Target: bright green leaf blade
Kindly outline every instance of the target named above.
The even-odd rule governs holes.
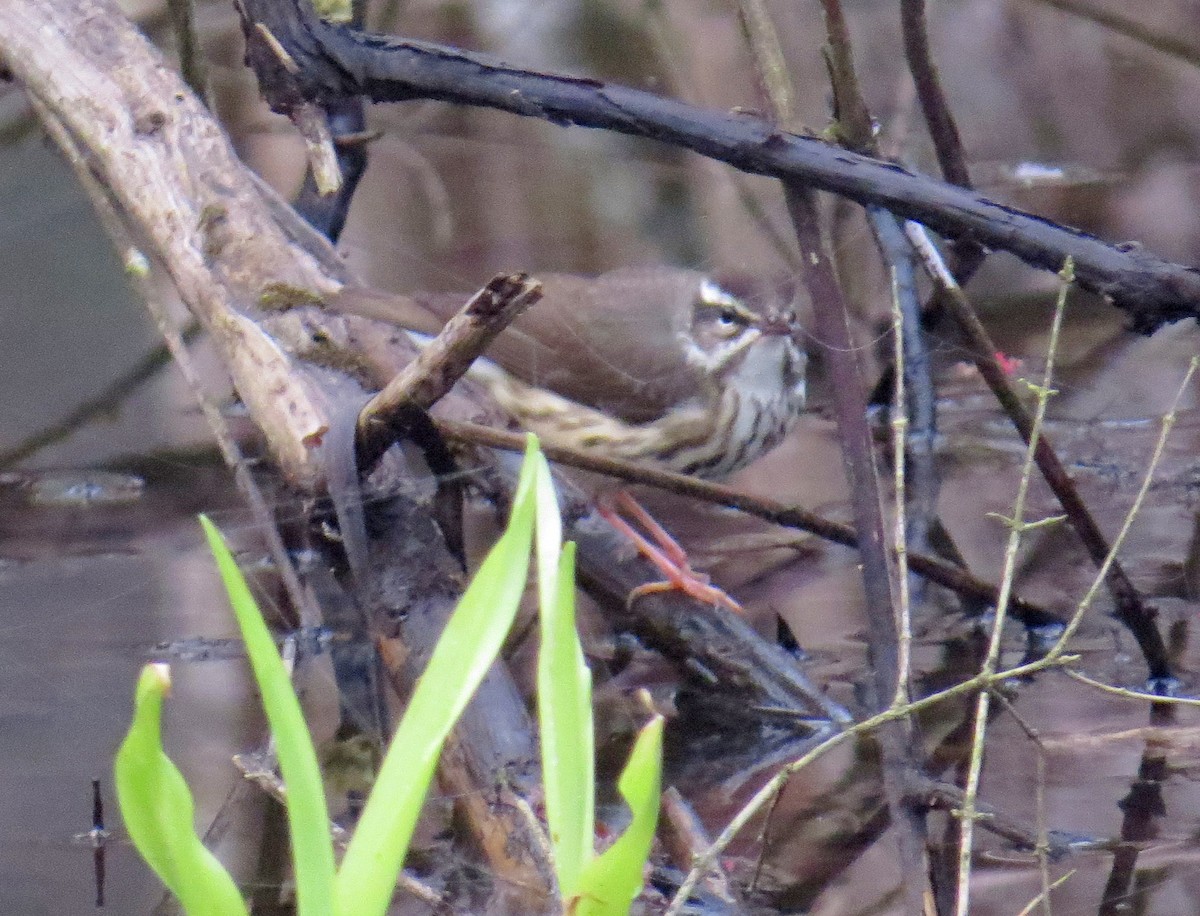
[[[582,872],[592,858],[594,838],[594,742],[590,672],[584,660],[575,625],[574,543],[566,544],[557,577],[558,593],[551,603],[541,605],[542,638],[538,661],[538,706],[546,812],[560,892],[565,901],[575,896]]]
[[[536,501],[535,542],[538,567],[538,594],[540,607],[549,607],[557,600],[559,561],[562,545],[562,522],[552,475],[546,458],[539,453],[535,460],[534,489]]]
[[[335,909],[338,916],[377,916],[386,910],[444,740],[499,653],[516,614],[528,575],[535,509],[534,478],[537,442],[530,436],[508,526],[477,571],[446,626],[415,689],[409,707],[393,739],[337,875]]]
[[[644,868],[649,856],[656,829],[660,804],[663,718],[656,715],[641,731],[618,783],[619,791],[631,810],[631,822],[619,838],[585,870],[579,885],[575,916],[625,916],[642,887]]]
[[[280,768],[287,794],[286,806],[291,838],[298,912],[303,916],[326,916],[334,912],[334,878],[335,864],[328,812],[318,759],[298,700],[278,650],[244,578],[220,533],[207,517],[201,515],[200,520],[217,563],[242,635],[274,739]]]
[[[143,668],[136,687],[134,716],[128,733],[117,753],[113,772],[118,800],[126,828],[137,849],[180,902],[188,916],[241,916],[248,911],[235,882],[193,831],[194,802],[183,777],[163,751],[161,739],[161,711],[170,684],[167,666],[154,663]]]
[[[562,549],[562,522],[550,467],[543,456],[538,456],[535,484],[537,499],[536,535],[539,602],[541,617],[541,644],[538,660],[538,705],[546,813],[560,893],[565,901],[572,897],[584,867],[592,859],[594,836],[594,738],[591,701],[591,680],[575,628],[574,544]]]

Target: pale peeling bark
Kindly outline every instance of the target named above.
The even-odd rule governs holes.
[[[3,0],[0,4],[0,59],[25,89],[58,118],[148,252],[166,268],[186,305],[202,320],[220,347],[236,388],[268,442],[281,471],[291,483],[312,491],[323,478],[315,450],[329,426],[328,405],[313,376],[254,322],[243,317],[263,302],[274,306],[322,301],[341,284],[301,247],[292,244],[265,205],[259,189],[217,123],[162,56],[126,18],[112,0]]]

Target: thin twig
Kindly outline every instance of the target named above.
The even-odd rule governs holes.
[[[697,855],[712,843],[704,825],[693,809],[674,786],[668,786],[663,792],[661,806],[663,825],[662,838],[668,853],[679,868],[684,869],[690,868]],[[744,913],[745,908],[723,868],[717,863],[705,874],[704,881],[706,889],[725,904],[729,913]]]
[[[889,549],[873,437],[867,420],[866,401],[860,370],[859,352],[852,343],[847,318],[849,310],[822,241],[813,191],[786,184],[785,197],[806,266],[803,276],[813,302],[818,305],[813,333],[827,349],[828,368],[843,460],[859,542],[866,602],[868,644],[873,668],[873,707],[886,703],[896,684],[895,577],[894,561]]]
[[[276,90],[323,98],[362,94],[380,102],[430,98],[495,108],[559,123],[606,129],[668,143],[725,162],[744,171],[780,178],[849,197],[864,205],[876,204],[952,238],[970,237],[993,248],[1009,251],[1037,267],[1057,270],[1068,256],[1075,260],[1078,282],[1129,310],[1135,327],[1149,331],[1165,322],[1200,315],[1200,274],[1159,259],[1140,249],[1122,249],[1085,234],[992,202],[966,190],[908,173],[903,168],[779,130],[778,123],[739,112],[716,112],[595,80],[524,70],[476,53],[414,41],[384,39],[323,23],[296,0],[243,0],[248,17],[268,23],[273,34],[303,66],[301,87],[270,81],[280,74],[258,73],[266,95],[276,105],[285,101]]]
[[[0,470],[6,469],[69,437],[92,420],[114,411],[146,382],[155,377],[172,359],[171,352],[165,344],[158,344],[145,353],[134,365],[94,396],[84,401],[66,415],[31,434],[10,448],[0,452]],[[198,337],[202,326],[193,317],[179,332],[181,342],[187,346]]]
[[[1102,564],[1074,614],[1050,651],[1048,657],[1066,652],[1066,645],[1081,624],[1084,614],[1094,600],[1107,577],[1111,566],[1116,563],[1116,556],[1144,502],[1153,481],[1154,474],[1161,459],[1171,430],[1177,420],[1179,406],[1200,363],[1200,357],[1193,357],[1167,414],[1162,418],[1160,433],[1152,452],[1142,484],[1112,544],[1109,555]]]
[[[825,54],[833,93],[837,135],[842,144],[856,151],[873,155],[878,153],[872,118],[863,96],[857,76],[848,29],[840,0],[822,0],[827,40]]]
[[[853,548],[858,548],[858,535],[852,527],[828,519],[799,507],[786,505],[766,498],[744,493],[727,486],[641,464],[603,456],[543,442],[543,452],[556,463],[602,474],[632,483],[645,485],[690,498],[734,509],[783,527],[806,531],[831,542]],[[957,566],[930,555],[910,553],[907,559],[912,571],[960,595],[993,606],[998,599],[998,587],[976,578]],[[437,418],[434,423],[448,440],[482,445],[520,453],[526,447],[523,435],[478,424]],[[1045,608],[1013,596],[1009,607],[1027,626],[1061,626],[1064,618]]]
[[[336,245],[344,228],[354,194],[367,167],[369,144],[378,137],[366,130],[365,103],[360,97],[327,102],[324,107],[342,181],[334,194],[321,194],[313,170],[306,171],[304,182],[293,203],[294,210],[315,229]]]
[[[1052,890],[1056,889],[1067,881],[1076,873],[1077,869],[1071,869],[1049,885],[1043,888],[1039,894],[1027,903],[1016,916],[1027,916],[1036,907],[1040,905],[1045,913],[1049,916],[1050,910],[1049,897]]]
[[[949,688],[913,701],[902,707],[886,709],[831,736],[777,772],[733,817],[712,844],[695,862],[691,871],[672,900],[665,916],[678,916],[702,875],[749,823],[761,813],[780,793],[793,775],[822,757],[830,751],[852,739],[871,732],[884,725],[913,716],[935,705],[1011,679],[1028,677],[1052,667],[1065,665],[1077,660],[1077,656],[1071,656],[1064,653],[1051,660],[1045,657],[992,675],[978,674]]]
[[[1038,829],[1019,822],[1000,811],[981,803],[980,810],[987,815],[979,820],[979,828],[1007,841],[1016,848],[1036,852],[1040,841]],[[924,803],[931,809],[951,812],[962,808],[963,792],[957,786],[925,777],[916,781],[915,792],[919,792]],[[1047,840],[1049,852],[1055,858],[1065,857],[1078,847],[1063,838],[1051,843]],[[1002,694],[997,691],[997,699],[1002,698]]]
[[[1004,520],[1009,529],[1001,581],[1001,599],[996,608],[990,635],[987,653],[981,667],[981,673],[992,674],[998,667],[1009,596],[1015,579],[1019,550],[1024,534],[1036,524],[1025,522],[1026,502],[1035,467],[1035,455],[1049,401],[1054,392],[1050,387],[1068,293],[1073,277],[1073,270],[1069,261],[1060,275],[1060,290],[1052,323],[1047,357],[1041,385],[1036,387],[1037,405],[1011,517]],[[959,916],[967,916],[970,904],[970,874],[973,848],[974,822],[978,816],[977,802],[991,692],[983,690],[977,698],[963,805],[957,815],[961,821],[957,879],[956,912]]]
[[[895,560],[888,541],[882,490],[873,439],[867,419],[865,389],[859,356],[850,333],[850,307],[838,279],[822,232],[815,190],[792,180],[783,180],[784,198],[804,267],[800,273],[814,307],[814,335],[825,348],[840,445],[857,530],[860,535],[861,572],[866,600],[868,653],[872,669],[865,689],[871,709],[887,705],[901,677],[898,661],[899,598]],[[907,802],[905,778],[916,762],[911,722],[899,719],[880,731],[879,743],[883,764],[881,772],[885,799],[897,834],[901,873],[912,878],[902,882],[909,911],[920,910],[926,885],[916,877],[928,873],[924,866],[923,821]],[[777,35],[763,0],[738,0],[745,22],[752,56],[766,90],[770,109],[783,128],[797,130],[790,91],[791,81]],[[838,58],[847,61],[853,59],[847,43]],[[844,33],[830,35],[831,41],[847,38]]]
[[[933,60],[926,24],[925,0],[901,0],[900,6],[902,31],[906,59],[943,176],[952,183],[964,188],[971,188],[971,183],[961,139],[942,86],[937,67]]]
[[[1045,916],[1051,916],[1050,897],[1052,886],[1050,871],[1051,846],[1046,806],[1047,763],[1045,746],[1038,733],[1022,716],[1011,701],[1002,692],[994,691],[995,698],[1024,733],[1034,748],[1036,760],[1035,789],[1035,803],[1037,838],[1035,850],[1042,886],[1040,898]]]
[[[935,433],[935,397],[931,369],[924,343],[910,245],[900,228],[900,221],[881,207],[865,208],[884,262],[892,267],[893,299],[899,297],[902,317],[894,322],[903,355],[895,365],[897,373],[903,368],[907,375],[899,389],[907,387],[911,393],[894,402],[893,416],[904,416],[908,419],[907,436],[895,446],[905,450],[899,461],[900,466],[911,464],[913,473],[899,472],[904,487],[896,492],[907,494],[906,507],[912,507],[904,526],[904,543],[896,549],[928,551],[930,530],[936,515],[937,476],[933,460],[933,441]],[[827,38],[825,53],[835,102],[836,132],[841,144],[857,152],[878,156],[878,137],[858,79],[849,32],[840,0],[822,0]],[[906,614],[912,606],[912,596],[905,582]]]
[[[1113,596],[1117,616],[1133,634],[1146,660],[1151,679],[1168,689],[1173,681],[1169,656],[1156,624],[1154,609],[1147,606],[1121,565],[1115,559],[1109,543],[1065,469],[1047,435],[1038,437],[1034,453],[1039,471],[1051,489],[1092,561],[1106,572],[1105,583]],[[932,242],[921,228],[910,223],[906,230],[926,268],[938,283],[972,352],[972,356],[984,380],[1026,443],[1032,442],[1033,420],[1015,392],[995,356],[995,346]]]
[[[1155,50],[1184,61],[1195,67],[1200,67],[1200,50],[1195,43],[1174,34],[1168,34],[1156,31],[1135,20],[1079,0],[1037,0],[1042,3],[1102,26],[1114,32],[1139,42]]]
[[[329,124],[325,112],[320,106],[305,98],[299,97],[289,100],[285,112],[297,129],[304,143],[309,173],[320,196],[335,194],[342,186],[342,175]],[[300,65],[264,23],[256,23],[255,32],[263,47],[273,54],[282,70],[296,77],[300,73]]]
[[[893,358],[896,366],[893,416],[892,421],[893,450],[894,520],[893,525],[897,570],[897,674],[892,706],[903,706],[910,698],[912,627],[909,580],[906,500],[906,444],[909,421],[906,405],[907,398],[905,382],[904,335],[903,330],[904,316],[900,298],[900,283],[897,268],[894,264],[891,269],[892,280]]]
[[[1118,698],[1140,702],[1161,703],[1189,707],[1200,708],[1200,698],[1172,696],[1165,696],[1114,686],[1089,677],[1077,671],[1067,670],[1067,674],[1074,679],[1086,685]]]

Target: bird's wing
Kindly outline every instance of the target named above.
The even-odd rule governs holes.
[[[535,274],[544,286],[544,297],[515,320],[492,344],[486,355],[517,377],[630,422],[654,420],[670,407],[703,396],[705,392],[696,369],[687,362],[677,336],[687,331],[703,275],[691,270],[657,268],[623,268],[592,278],[558,274]],[[406,297],[385,296],[368,291],[349,290],[333,303],[334,307],[395,323],[425,333],[433,333],[462,307],[468,296],[452,294],[416,294]]]

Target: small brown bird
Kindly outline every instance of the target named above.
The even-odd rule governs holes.
[[[780,443],[804,407],[806,357],[793,309],[736,296],[704,274],[691,270],[655,267],[617,269],[593,278],[559,274],[539,274],[544,297],[503,332],[471,372],[518,422],[549,442],[708,478],[724,478]],[[462,306],[462,296],[417,295],[401,300],[350,287],[331,303],[335,309],[391,322],[431,335]],[[667,567],[651,545],[641,545],[674,585],[692,575],[680,548],[671,541]],[[657,538],[665,535],[629,497],[618,499]],[[731,603],[722,593],[704,584],[699,597]],[[682,587],[696,595],[696,585],[688,580]]]

